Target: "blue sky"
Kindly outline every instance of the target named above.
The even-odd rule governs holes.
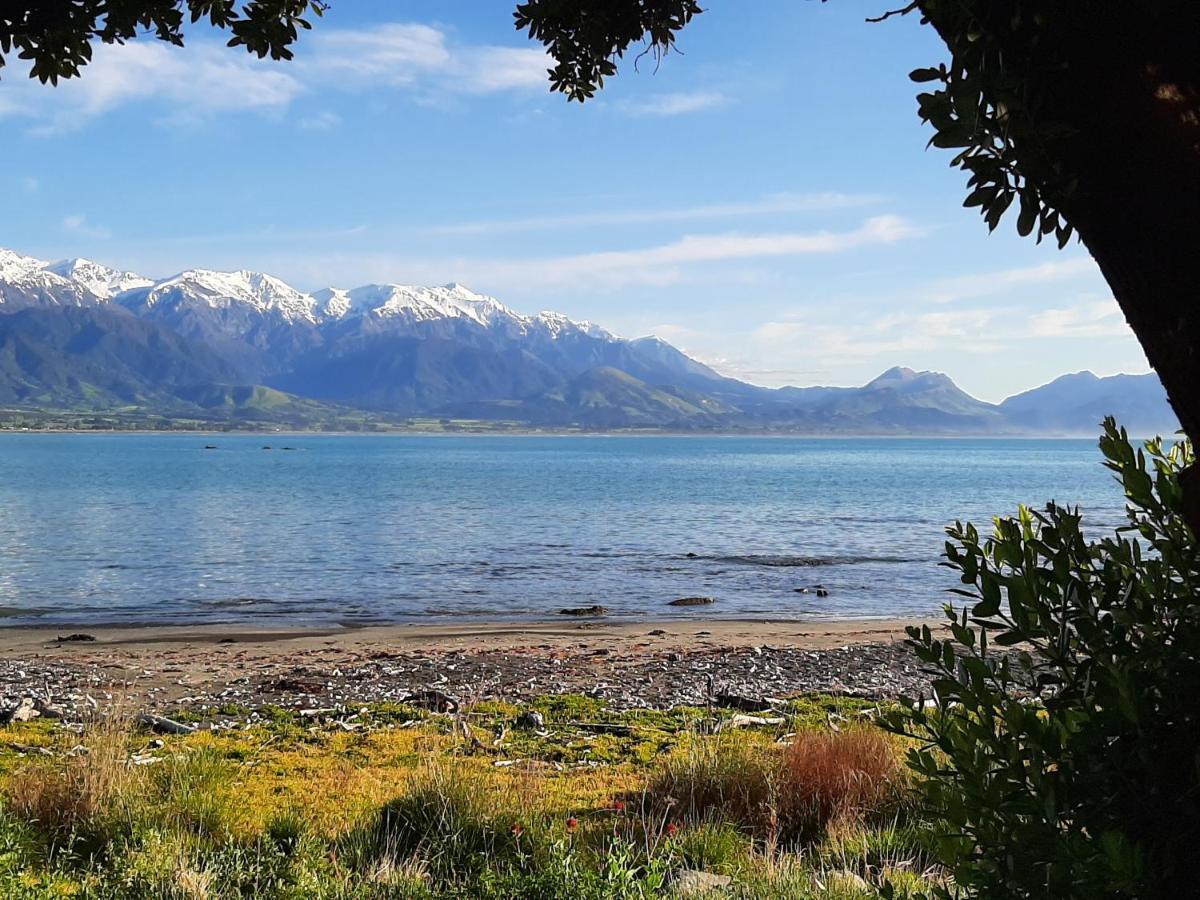
[[[907,72],[945,57],[935,36],[911,17],[867,24],[887,3],[714,0],[679,38],[681,53],[624,67],[594,102],[579,106],[547,91],[540,48],[512,29],[510,4],[497,0],[445,3],[339,1],[303,40],[292,63],[257,62],[201,28],[182,51],[146,40],[100,49],[81,80],[52,89],[30,82],[14,58],[0,80],[1,246],[45,258],[84,256],[156,277],[191,267],[268,270],[304,290],[375,282],[464,283],[525,313],[551,308],[631,337],[654,332],[726,373],[762,384],[858,384],[896,364],[946,371],[974,395],[995,401],[1071,370],[1147,372],[1147,364],[1096,268],[1080,244],[1061,251],[1017,237],[1009,222],[990,237],[976,212],[962,209],[964,175],[948,167],[949,153],[927,149]]]

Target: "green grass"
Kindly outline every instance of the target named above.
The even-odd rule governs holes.
[[[168,738],[155,749],[146,734],[112,724],[91,727],[82,739],[89,752],[67,755],[81,737],[41,721],[0,731],[0,897],[357,898],[639,898],[664,896],[669,875],[682,867],[731,876],[736,897],[864,897],[851,878],[896,884],[899,896],[924,883],[929,839],[916,817],[895,801],[822,823],[819,833],[790,836],[777,820],[789,751],[776,740],[787,732],[823,733],[830,714],[850,717],[863,705],[817,695],[791,703],[782,729],[715,729],[733,711],[686,708],[615,713],[590,697],[543,697],[530,705],[545,716],[545,735],[512,726],[522,708],[497,701],[478,704],[465,713],[475,741],[466,740],[455,720],[396,704],[368,705],[355,732],[299,720],[287,710],[227,708],[198,712],[194,719],[240,715],[249,727]],[[129,765],[132,752],[159,758],[147,765]],[[35,746],[52,747],[53,757],[18,750]]]

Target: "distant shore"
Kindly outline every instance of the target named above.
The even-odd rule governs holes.
[[[158,709],[277,706],[305,707],[401,700],[413,692],[437,690],[458,698],[519,700],[548,693],[588,693],[621,708],[702,703],[710,689],[760,697],[816,691],[883,698],[918,692],[926,685],[913,655],[901,642],[905,626],[937,623],[901,619],[780,621],[718,620],[607,621],[600,619],[506,624],[423,624],[321,629],[226,626],[97,627],[73,632],[62,627],[0,627],[0,682],[8,701],[47,692],[67,708],[81,706],[89,695],[123,696],[133,705]]]

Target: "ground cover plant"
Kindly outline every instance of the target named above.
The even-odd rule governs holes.
[[[349,717],[315,723],[287,710],[267,710],[249,724],[248,710],[226,709],[232,727],[161,738],[133,726],[119,711],[98,717],[80,733],[42,721],[14,725],[0,733],[0,881],[7,897],[456,897],[633,898],[671,895],[683,869],[729,880],[723,895],[747,897],[867,897],[888,880],[904,894],[938,876],[927,856],[931,838],[915,815],[901,761],[903,746],[871,724],[877,708],[864,701],[815,696],[789,702],[779,724],[733,727],[734,710],[610,711],[586,696],[546,697],[523,708],[492,702],[477,704],[465,716],[439,715],[391,703],[363,709]],[[516,726],[528,709],[541,713],[544,729]]]

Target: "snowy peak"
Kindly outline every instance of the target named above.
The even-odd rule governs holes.
[[[0,248],[0,280],[14,280],[24,277],[30,273],[43,269],[47,265],[44,261],[17,253],[8,249]]]
[[[107,300],[122,292],[152,285],[153,281],[135,273],[118,270],[93,261],[81,258],[63,260],[43,266],[44,270],[79,284],[101,299]]]
[[[92,305],[113,301],[139,315],[172,318],[189,312],[229,323],[226,327],[245,330],[251,320],[261,317],[286,324],[316,326],[359,319],[371,325],[371,331],[396,330],[441,321],[517,336],[538,336],[556,341],[565,336],[582,335],[606,341],[618,340],[613,334],[587,321],[577,322],[559,313],[545,311],[534,316],[522,316],[492,297],[455,282],[430,287],[392,283],[369,284],[349,289],[331,287],[308,294],[271,275],[247,270],[228,272],[197,268],[157,281],[90,260],[75,257],[52,263],[0,248],[0,301],[11,309],[33,305]]]
[[[84,285],[50,271],[45,261],[0,248],[0,305],[9,311],[29,306],[88,306],[100,302],[100,298]]]
[[[139,305],[148,309],[164,303],[175,305],[198,304],[217,309],[225,309],[240,305],[262,313],[276,313],[288,321],[316,322],[314,298],[295,289],[278,278],[262,273],[248,271],[224,272],[194,268],[153,285],[140,299]]]
[[[369,284],[349,290],[329,288],[316,292],[314,297],[319,308],[328,316],[338,319],[354,315],[371,315],[381,319],[398,318],[412,322],[440,319],[467,319],[482,326],[489,326],[501,320],[518,320],[518,316],[493,297],[476,293],[461,285],[453,283],[438,287],[424,287],[394,284]]]

